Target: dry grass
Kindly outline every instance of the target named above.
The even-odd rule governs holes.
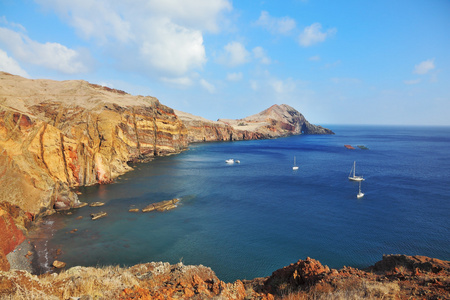
[[[395,299],[400,292],[400,288],[398,284],[394,282],[385,283],[373,281],[368,281],[363,279],[361,280],[352,280],[348,282],[342,282],[338,284],[338,288],[334,288],[330,285],[327,284],[323,285],[319,285],[315,287],[308,292],[302,291],[292,293],[281,298],[284,300],[345,300],[372,299]]]
[[[67,299],[71,297],[80,297],[84,295],[88,295],[95,299],[115,299],[124,288],[140,284],[135,276],[126,270],[116,266],[106,266],[108,267],[97,268],[75,267],[57,274],[50,274],[42,276],[32,285],[28,284],[24,284],[24,282],[16,283],[15,294],[6,297],[11,300],[40,299]]]

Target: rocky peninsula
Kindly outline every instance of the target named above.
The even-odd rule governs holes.
[[[33,249],[25,240],[27,232],[36,219],[59,210],[82,206],[74,190],[80,186],[109,183],[122,174],[132,170],[131,163],[148,161],[157,156],[171,155],[186,150],[189,143],[198,142],[266,139],[301,134],[333,134],[332,130],[310,124],[303,115],[288,105],[275,105],[258,114],[237,120],[221,119],[213,121],[175,110],[162,104],[154,97],[134,96],[122,91],[78,80],[60,81],[27,79],[0,71],[0,298],[83,299],[103,298],[124,299],[206,299],[218,297],[224,299],[271,299],[275,298],[300,299],[325,296],[349,298],[385,298],[406,299],[410,296],[436,299],[449,294],[449,262],[423,257],[387,256],[369,270],[349,268],[334,271],[312,259],[303,260],[274,272],[271,277],[225,283],[217,278],[212,270],[203,266],[172,265],[155,262],[125,268],[113,267],[95,268],[75,267],[57,274],[31,275],[28,261]]]

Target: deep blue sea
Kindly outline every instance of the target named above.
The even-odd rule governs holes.
[[[383,254],[424,255],[450,261],[450,127],[327,126],[337,135],[305,135],[269,140],[191,144],[189,150],[177,155],[156,158],[153,162],[135,165],[135,170],[122,176],[113,184],[81,188],[80,200],[86,202],[101,201],[107,203],[102,207],[86,207],[74,210],[71,216],[53,215],[46,221],[54,227],[53,236],[45,245],[49,248],[60,248],[62,252],[58,259],[67,262],[69,266],[129,265],[152,261],[166,261],[171,263],[202,264],[211,267],[221,280],[228,281],[267,276],[277,269],[307,257],[312,257],[333,268],[340,268],[344,266],[367,267],[380,260]],[[176,209],[167,212],[129,213],[128,208],[142,208],[151,203],[180,197],[181,203]],[[362,183],[363,198],[357,199],[358,183],[349,181],[348,176],[355,160],[357,174],[366,178]],[[109,215],[93,222],[88,215],[103,210]],[[225,160],[230,158],[239,159],[241,164],[226,165]],[[299,168],[296,172],[292,170],[294,155]],[[345,149],[344,144],[351,144],[356,150]],[[356,145],[365,145],[369,150],[358,149]]]

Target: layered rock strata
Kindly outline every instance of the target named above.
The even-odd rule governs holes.
[[[74,187],[99,183],[108,183],[131,168],[127,163],[131,161],[148,160],[155,156],[178,153],[187,147],[187,131],[172,109],[160,104],[156,98],[129,95],[124,92],[107,88],[82,81],[72,81],[30,80],[0,72],[0,186],[0,198],[16,205],[29,212],[37,213],[43,208],[64,209],[79,205],[76,194],[70,190]]]
[[[176,110],[177,115],[183,122],[187,128],[188,132],[188,142],[220,141],[246,140],[261,139],[266,139],[303,134],[334,134],[331,130],[315,125],[309,123],[301,113],[286,104],[274,105],[267,109],[257,114],[241,119],[234,120],[232,119],[220,119],[217,121],[213,121]]]

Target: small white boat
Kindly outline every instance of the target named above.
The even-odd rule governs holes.
[[[225,161],[227,164],[233,164],[235,162],[234,159],[229,159]]]
[[[296,158],[294,155],[294,164],[292,168],[294,170],[298,170],[298,168],[300,167],[296,166]]]
[[[235,163],[240,163],[240,160],[235,160]]]
[[[359,181],[359,191],[357,195],[357,197],[358,199],[363,197],[364,195],[365,194],[361,192],[361,181]]]
[[[354,181],[360,181],[364,180],[362,176],[357,176],[355,175],[356,167],[356,161],[354,161],[354,164],[350,172],[348,179]]]

